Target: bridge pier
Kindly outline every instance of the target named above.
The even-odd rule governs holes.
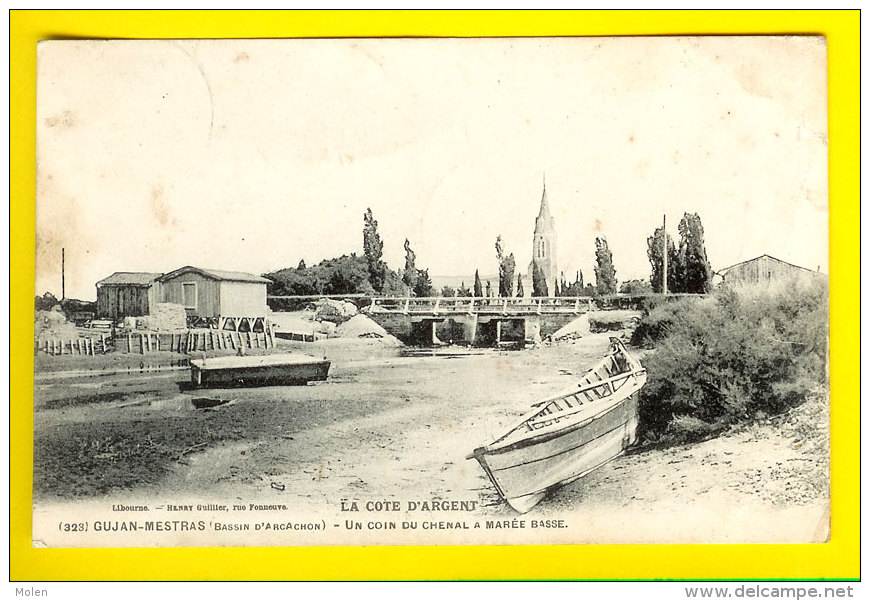
[[[436,330],[439,322],[435,320],[432,320],[431,325],[431,343],[433,346],[442,344],[440,343],[442,342],[438,339]]]
[[[466,316],[462,319],[463,335],[464,341],[471,345],[475,344],[477,336],[477,331],[478,319],[477,314],[471,314]]]
[[[526,316],[524,319],[524,342],[529,343],[540,344],[542,340],[541,333],[541,320],[540,316]]]

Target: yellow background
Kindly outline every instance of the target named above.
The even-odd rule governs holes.
[[[860,102],[859,93],[860,13],[856,11],[780,11],[376,12],[21,11],[12,11],[10,18],[10,288],[11,318],[10,347],[10,576],[12,580],[168,580],[577,579],[859,579],[859,477],[860,391],[859,329],[855,325],[859,315]],[[184,549],[35,549],[31,547],[32,416],[34,259],[36,43],[44,39],[83,38],[216,38],[288,37],[669,35],[674,34],[821,34],[827,37],[829,65],[829,127],[831,332],[832,534],[830,543],[811,545],[623,545],[451,547],[188,548]]]

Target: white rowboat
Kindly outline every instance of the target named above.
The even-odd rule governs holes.
[[[536,403],[522,418],[503,435],[487,445],[476,449],[468,457],[478,461],[502,497],[512,508],[521,513],[527,512],[551,490],[581,477],[622,453],[635,442],[637,425],[637,393],[646,381],[646,371],[617,338],[611,338],[610,352],[603,360],[584,375],[578,386],[559,395]]]

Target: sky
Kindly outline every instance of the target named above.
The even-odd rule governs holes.
[[[558,235],[558,264],[570,281],[578,269],[592,282],[596,235],[607,238],[619,281],[650,276],[645,242],[665,216],[673,239],[683,212],[699,213],[713,270],[764,254],[827,273],[828,231],[826,46],[823,37],[732,37],[113,41],[48,41],[39,44],[37,70],[37,147],[36,292],[60,294],[60,248],[66,249],[66,296],[94,300],[96,282],[116,271],[166,272],[185,265],[260,273],[362,251],[363,212],[371,207],[384,243],[384,258],[393,270],[404,266],[404,239],[409,239],[419,266],[440,277],[497,273],[494,240],[500,235],[523,273],[531,260],[533,231],[544,180]]]

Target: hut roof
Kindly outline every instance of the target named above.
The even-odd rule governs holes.
[[[194,272],[211,279],[222,281],[234,281],[239,282],[262,283],[266,284],[271,282],[269,279],[249,273],[201,268],[190,266],[186,266],[163,275],[159,279],[161,283],[185,273]]]
[[[96,283],[97,286],[110,285],[145,286],[149,286],[163,274],[158,273],[142,272],[116,272],[111,275]]]
[[[743,261],[727,267],[720,269],[719,272],[726,272],[732,269],[740,266],[746,264],[754,262],[766,257],[772,260],[795,268],[800,269],[814,273],[813,270],[803,267],[778,259],[767,254],[764,254],[757,257]]]

